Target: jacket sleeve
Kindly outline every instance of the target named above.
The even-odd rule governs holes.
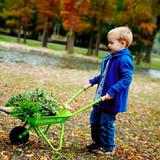
[[[134,67],[133,62],[131,58],[132,57],[125,58],[125,57],[121,59],[119,66],[120,80],[118,82],[111,86],[107,92],[110,95],[114,97],[117,92],[119,92],[124,89],[128,87],[129,87],[130,84],[132,80],[133,68]]]
[[[89,80],[89,81],[92,85],[93,87],[94,84],[98,84],[98,83],[100,79],[101,75],[97,76],[93,77],[95,78]]]

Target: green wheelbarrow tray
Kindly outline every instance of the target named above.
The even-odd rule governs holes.
[[[64,124],[63,124],[68,118],[72,117],[81,112],[92,106],[97,103],[101,101],[101,99],[98,99],[98,100],[88,105],[74,113],[73,114],[66,109],[65,108],[61,108],[60,114],[55,116],[46,116],[38,118],[34,118],[30,117],[29,118],[21,117],[17,117],[20,119],[25,122],[23,126],[20,126],[13,128],[9,135],[10,139],[11,142],[16,145],[19,145],[23,143],[23,144],[27,142],[29,138],[29,131],[33,128],[39,137],[43,137],[48,144],[53,150],[58,151],[60,150],[62,146],[62,142],[64,130]],[[49,129],[52,124],[61,124],[61,131],[60,135],[59,146],[58,148],[54,148],[53,146],[47,138],[46,135]],[[80,94],[85,89],[81,89],[79,92],[68,101],[64,104],[66,105],[68,104]],[[48,125],[43,133],[39,126],[43,126],[43,125]],[[25,127],[26,125],[30,125],[30,126],[27,130]]]

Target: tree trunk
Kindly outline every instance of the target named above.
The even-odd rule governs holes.
[[[157,24],[156,22],[157,26],[156,30],[152,33],[154,34],[150,36],[149,39],[151,43],[148,44],[147,47],[146,53],[145,57],[143,61],[149,63],[151,63],[151,54],[152,50],[155,37],[160,28],[160,16],[158,16],[157,19]]]
[[[60,30],[59,22],[58,20],[55,24],[54,29],[54,31],[53,35],[58,35],[59,37],[59,31],[60,33],[59,29]]]
[[[27,23],[29,22],[24,22],[23,20],[23,27],[24,39],[23,43],[26,43],[26,37],[27,27]],[[26,0],[24,2],[24,9],[27,5],[28,1]],[[23,13],[24,15],[24,12]]]
[[[73,50],[75,38],[75,33],[77,32],[73,31],[72,32],[72,33],[68,38],[67,40],[66,51],[70,53],[68,54],[73,54],[74,51]]]
[[[47,47],[48,37],[48,32],[46,32],[44,40],[43,47]]]
[[[22,20],[20,20],[20,24],[18,30],[17,44],[18,43],[20,43],[21,33],[22,24]]]
[[[96,41],[95,50],[94,56],[98,57],[99,46],[101,38],[102,26],[102,20],[99,25],[98,33]]]
[[[91,55],[91,54],[93,50],[92,51],[93,47],[93,36],[94,38],[93,26],[91,29],[91,34],[88,48],[87,54],[88,56]]]
[[[93,42],[91,46],[91,53],[89,54],[93,55],[94,45],[95,44],[93,40]]]
[[[69,42],[68,44],[69,38],[69,36],[67,36],[67,40],[65,49],[66,49],[67,52],[68,46]]]
[[[54,31],[53,35],[57,35],[57,22],[56,22],[54,27]]]
[[[91,27],[91,34],[89,43],[87,55],[92,55],[93,54],[94,42],[94,37],[95,31],[94,33],[94,28],[96,24],[96,19],[97,18],[93,17],[93,23]]]
[[[151,63],[151,54],[153,46],[153,43],[149,43],[147,46],[146,54],[144,60],[142,61],[149,63]]]
[[[75,35],[76,31],[72,29],[75,27],[74,26],[78,23],[76,21],[76,23],[72,20],[71,19],[72,23],[71,24],[69,36],[68,35],[67,41],[66,50],[69,54],[73,54],[74,53],[73,49],[74,47]],[[80,10],[79,8],[78,13],[75,9],[73,16],[72,14],[73,17],[80,14]],[[78,0],[77,1],[77,7],[80,8],[80,3],[78,3]]]
[[[135,64],[139,65],[141,60],[141,56],[143,45],[143,43],[141,43],[140,50],[137,56],[137,63]]]
[[[44,26],[42,37],[41,43],[41,47],[46,47],[47,46],[46,37],[47,37],[49,36],[46,36],[47,28],[48,17],[49,17],[48,13],[47,13]],[[50,3],[48,3],[48,6],[47,11],[49,11],[50,5]]]
[[[23,26],[24,38],[23,44],[24,43],[25,45],[27,37],[27,36],[26,32],[27,34],[27,27],[25,26]]]
[[[149,38],[150,43],[147,44],[146,54],[143,60],[144,62],[151,63],[151,54],[153,46],[154,41],[157,31],[156,31],[152,34],[154,35],[150,35]]]

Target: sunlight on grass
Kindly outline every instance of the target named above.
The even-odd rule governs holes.
[[[151,63],[142,62],[138,65],[137,65],[135,60],[134,62],[135,66],[138,66],[144,68],[150,68],[160,70],[160,61],[158,61],[152,60]]]
[[[82,54],[83,55],[87,55],[87,49],[83,48],[74,48],[74,53]]]
[[[47,44],[47,48],[49,49],[61,51],[65,51],[65,46],[61,45],[51,44]]]
[[[26,44],[30,46],[40,47],[38,46],[40,46],[40,42],[36,41],[38,42],[34,41],[31,41],[27,40]],[[23,41],[21,40],[22,45],[23,43]]]
[[[5,36],[7,37],[0,36],[0,41],[11,42],[17,43],[16,42],[16,38],[9,37]]]
[[[160,58],[160,55],[153,53],[151,54],[151,58]]]

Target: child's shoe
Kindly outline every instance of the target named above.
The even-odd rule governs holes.
[[[91,150],[95,149],[99,149],[97,148],[101,147],[94,142],[92,142],[92,143],[87,145],[86,148],[91,151]]]
[[[113,151],[107,151],[100,147],[100,148],[92,150],[93,153],[98,154],[105,155],[109,155],[113,156],[115,153],[114,149]]]

